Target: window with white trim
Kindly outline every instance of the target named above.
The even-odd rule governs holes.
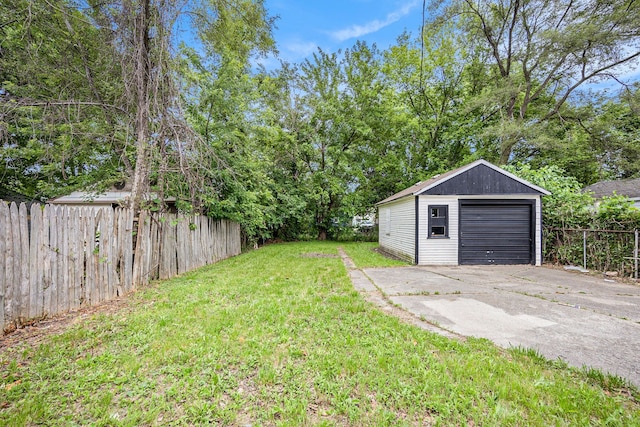
[[[428,238],[448,238],[448,205],[428,205]]]

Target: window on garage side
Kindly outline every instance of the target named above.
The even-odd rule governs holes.
[[[448,205],[428,205],[428,238],[448,238]]]

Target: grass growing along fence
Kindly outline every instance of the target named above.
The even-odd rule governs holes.
[[[636,262],[634,258],[638,255],[638,243],[635,230],[605,230],[544,227],[544,261],[565,265],[577,265],[582,266],[586,263],[586,268],[601,271],[617,271],[620,276],[632,277],[636,275]]]
[[[26,343],[0,351],[0,424],[7,425],[325,425],[605,425],[640,425],[640,409],[629,390],[603,389],[593,380],[597,376],[567,369],[565,365],[544,360],[534,353],[521,350],[505,351],[484,340],[453,341],[401,322],[375,308],[354,291],[336,248],[343,245],[359,267],[385,265],[388,261],[355,245],[326,242],[271,245],[146,288],[133,295],[126,308],[115,313],[99,315],[37,345]]]
[[[0,200],[0,328],[9,331],[32,320],[54,315],[86,306],[95,305],[126,293],[137,286],[158,278],[167,278],[240,253],[240,230],[238,224],[227,221],[214,221],[205,217],[164,214],[151,214],[143,210],[137,223],[131,210],[119,208],[68,207],[33,204],[29,213],[25,205],[7,204]],[[140,244],[135,248],[135,235],[140,238]]]

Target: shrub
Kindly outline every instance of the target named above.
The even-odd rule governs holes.
[[[587,230],[587,268],[599,270],[615,270],[624,275],[632,274],[633,270],[629,259],[633,253],[634,247],[633,231],[640,228],[640,209],[635,208],[632,201],[624,196],[614,195],[596,202],[592,195],[582,191],[582,187],[576,178],[564,175],[564,171],[556,166],[547,166],[534,170],[528,165],[519,164],[505,167],[510,172],[553,193],[543,197],[544,257],[547,261],[563,264],[582,264],[584,255],[584,235],[582,230]]]

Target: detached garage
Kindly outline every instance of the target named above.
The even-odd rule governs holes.
[[[479,160],[468,165],[414,185],[378,203],[379,219],[379,244],[383,250],[419,265],[502,264],[531,264],[540,265],[542,261],[541,240],[541,196],[551,193],[515,176],[484,160]]]

